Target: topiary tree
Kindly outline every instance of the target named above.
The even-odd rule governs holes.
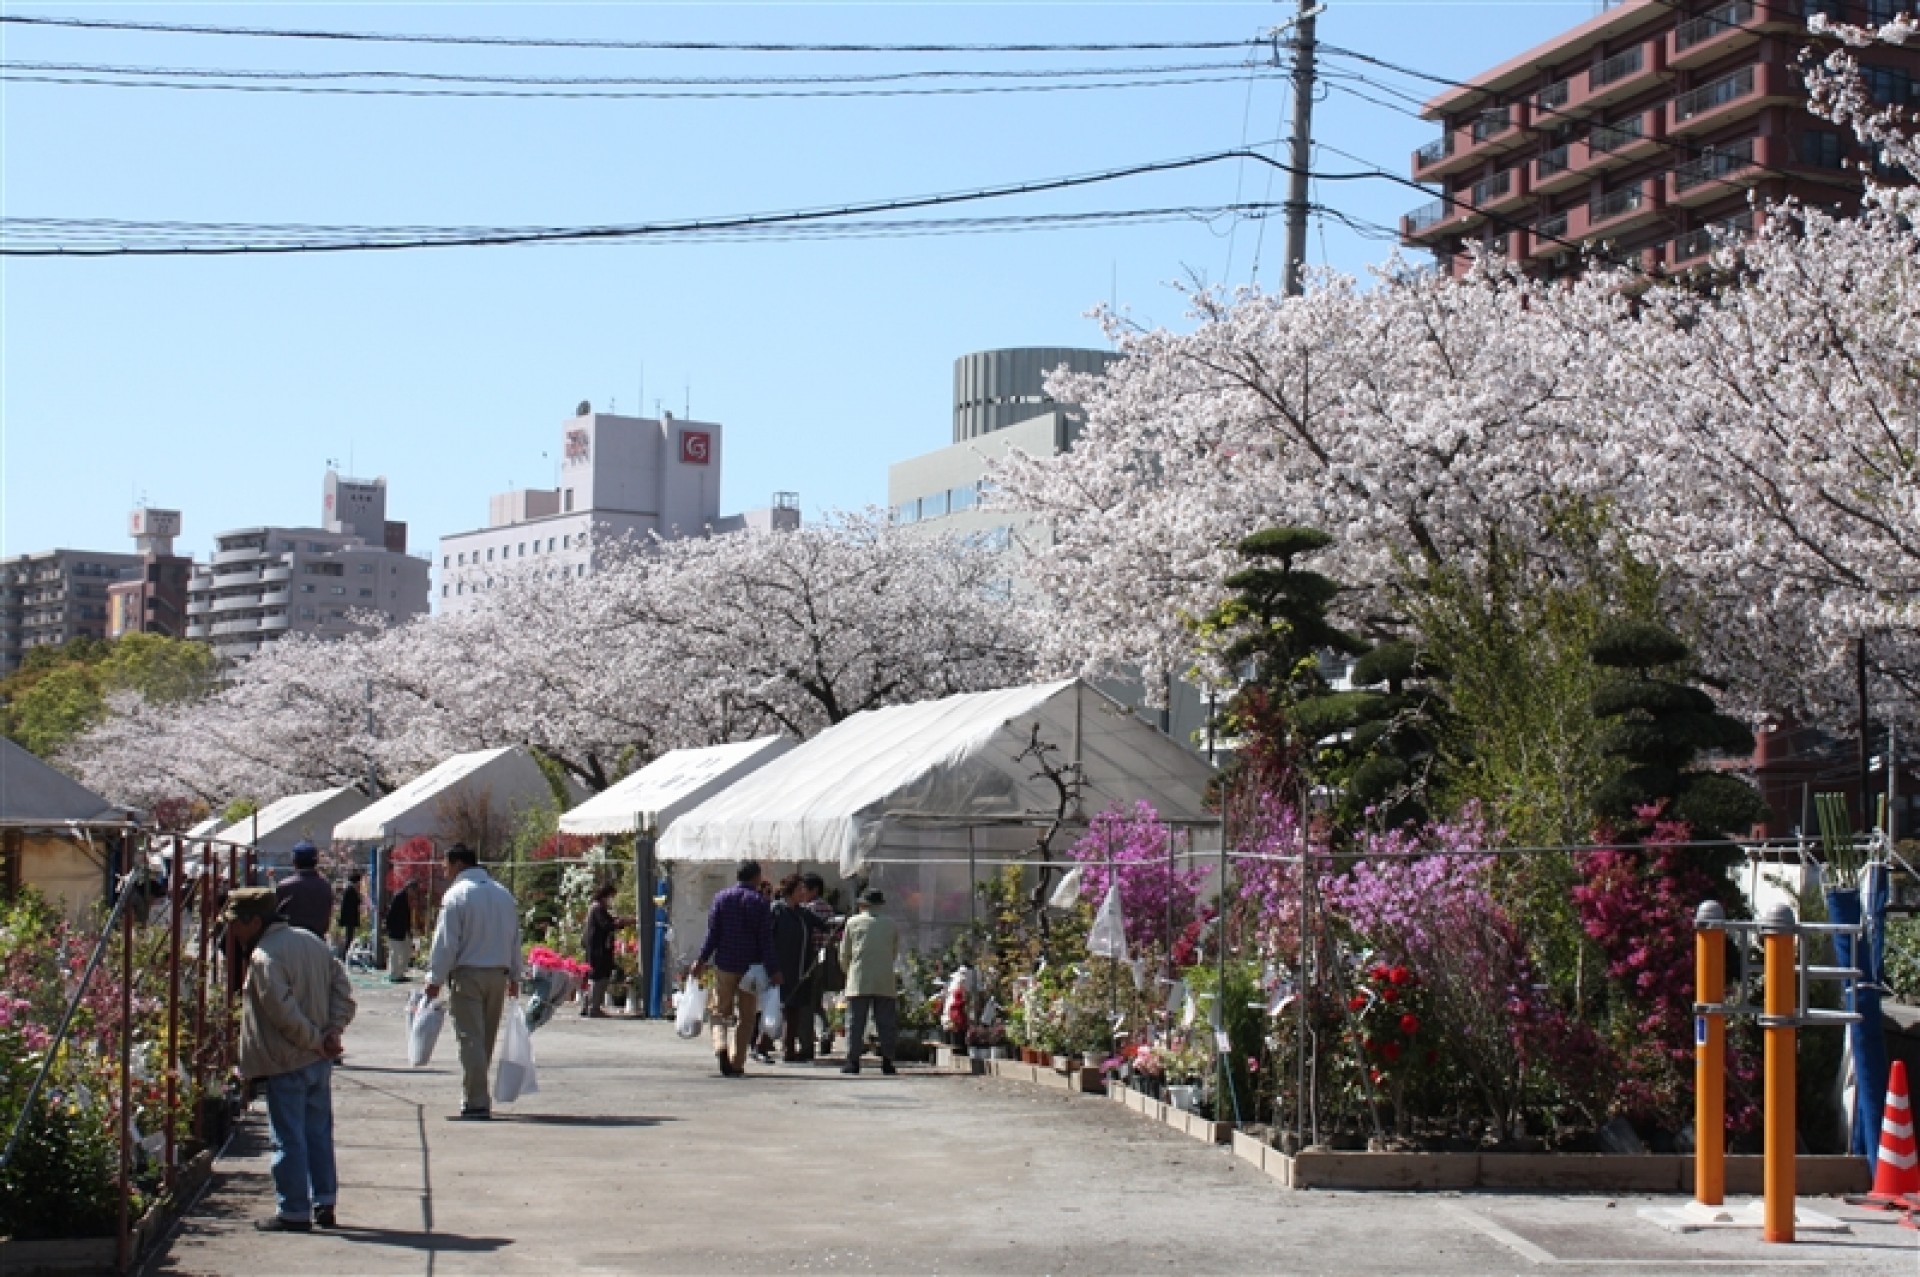
[[[1632,827],[1646,808],[1660,807],[1667,818],[1687,822],[1695,839],[1712,840],[1739,834],[1765,816],[1766,806],[1755,788],[1738,777],[1697,767],[1704,754],[1751,754],[1755,740],[1748,726],[1719,711],[1688,666],[1692,650],[1665,626],[1645,621],[1615,621],[1604,626],[1589,648],[1594,664],[1620,673],[1597,690],[1592,699],[1593,714],[1607,724],[1601,740],[1603,752],[1625,768],[1594,794],[1595,816],[1617,827]]]

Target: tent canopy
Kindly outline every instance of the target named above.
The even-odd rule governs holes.
[[[662,860],[719,861],[751,857],[781,863],[836,862],[845,876],[859,872],[891,824],[981,822],[1051,815],[1058,795],[1032,757],[1018,757],[1036,741],[1056,748],[1052,761],[1082,765],[1082,812],[1093,814],[1111,805],[1147,801],[1169,822],[1210,822],[1203,798],[1214,769],[1101,692],[1076,679],[867,711],[846,719],[675,820],[657,848]]]
[[[650,829],[663,832],[676,818],[745,776],[795,748],[797,741],[778,734],[747,741],[707,747],[673,750],[564,814],[557,823],[560,833],[589,836],[612,836]]]
[[[129,819],[129,813],[69,778],[11,740],[0,737],[0,821],[15,825],[43,824],[48,826],[93,822],[120,822]]]
[[[225,831],[228,840],[242,846],[252,847],[265,865],[286,863],[296,843],[306,839],[322,845],[331,841],[337,824],[370,806],[370,800],[355,786],[345,786],[283,797],[251,816],[238,821]]]
[[[476,813],[483,804],[488,817],[507,829],[522,811],[553,800],[553,791],[541,769],[523,745],[458,754],[333,826],[334,841],[384,842],[420,837],[453,837],[448,817],[452,808],[465,804]]]

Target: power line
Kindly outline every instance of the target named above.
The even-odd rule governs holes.
[[[364,43],[676,52],[823,53],[829,54],[916,53],[992,54],[1161,52],[1242,49],[1261,44],[1258,40],[1079,43],[948,43],[886,44],[700,41],[637,41],[575,38],[398,33],[181,24],[73,17],[0,14],[0,23],[37,27],[164,34]]]
[[[275,255],[562,243],[615,242],[719,232],[766,226],[789,226],[1085,187],[1148,175],[1181,171],[1248,158],[1289,171],[1291,167],[1254,150],[1230,150],[1145,163],[1111,170],[941,194],[895,198],[840,206],[659,223],[576,227],[452,228],[440,231],[403,228],[270,227],[247,223],[248,234],[282,236],[277,240],[186,245],[100,245],[95,234],[56,243],[18,247],[6,238],[11,228],[65,227],[69,235],[110,227],[124,236],[146,234],[150,227],[128,222],[90,222],[83,219],[0,219],[0,255],[90,257]],[[1323,181],[1405,180],[1381,168],[1368,171],[1314,174]],[[177,232],[191,224],[165,224]]]
[[[0,81],[60,86],[318,96],[473,99],[584,100],[779,100],[970,96],[1176,87],[1234,82],[1240,78],[1237,68],[1234,74],[1143,80],[1046,82],[912,88],[832,89],[567,90],[362,87],[276,83],[128,79],[34,74],[0,71]]]

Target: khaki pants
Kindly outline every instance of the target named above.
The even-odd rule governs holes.
[[[453,970],[449,978],[449,1010],[458,1041],[464,1088],[464,1109],[490,1111],[489,1067],[505,1002],[507,974],[504,969],[461,967]]]
[[[393,980],[403,980],[407,978],[407,973],[412,954],[413,940],[396,940],[388,939],[388,977]]]
[[[759,1015],[756,995],[740,989],[740,984],[745,974],[716,969],[714,993],[709,1008],[714,1053],[728,1052],[734,1069],[743,1069],[748,1050],[757,1032]]]

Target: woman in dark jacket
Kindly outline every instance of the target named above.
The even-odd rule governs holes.
[[[589,992],[581,1013],[583,1017],[604,1018],[603,1002],[615,968],[615,938],[618,930],[634,925],[635,919],[614,916],[610,903],[617,890],[613,884],[604,884],[593,893],[585,924],[583,940],[590,972]]]
[[[387,907],[384,920],[388,949],[388,981],[393,982],[407,982],[413,946],[413,898],[411,880],[402,880],[397,886]]]
[[[816,896],[805,875],[793,874],[783,881],[773,908],[774,952],[780,971],[784,1021],[782,1050],[785,1063],[804,1063],[815,1059],[816,1036],[815,1021],[819,999],[817,960],[824,924],[809,906]]]

